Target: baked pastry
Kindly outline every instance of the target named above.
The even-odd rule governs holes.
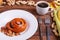
[[[22,32],[26,29],[27,25],[26,21],[24,19],[20,18],[16,18],[6,24],[6,28],[10,30],[12,30],[12,31],[17,33]]]

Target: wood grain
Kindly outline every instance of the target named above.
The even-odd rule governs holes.
[[[18,6],[17,5],[11,6],[5,5],[4,7],[0,7],[0,13],[8,10],[17,9],[25,10],[31,12],[36,18],[40,17],[44,20],[45,17],[50,16],[50,13],[47,14],[43,16],[37,14],[36,10],[37,9],[33,6],[22,5]],[[46,28],[44,22],[42,23],[44,24],[38,24],[41,26],[38,26],[38,31],[37,29],[36,33],[30,38],[26,40],[40,40],[40,34],[39,27],[43,28],[40,30],[44,30],[41,32],[44,34],[42,38],[44,39],[42,40],[46,40]],[[57,40],[57,39],[53,33],[52,32],[51,30],[50,35],[51,33],[50,38],[50,40]],[[47,1],[50,2],[55,0],[45,0],[44,1]],[[42,1],[43,0],[32,0],[36,2],[38,1]]]

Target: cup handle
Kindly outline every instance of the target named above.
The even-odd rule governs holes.
[[[48,10],[48,13],[53,11],[54,9],[53,10],[50,6],[49,8],[51,10]]]

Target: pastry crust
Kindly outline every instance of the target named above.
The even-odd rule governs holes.
[[[25,20],[21,18],[17,18],[13,19],[10,23],[9,21],[6,25],[7,29],[11,30],[18,33],[21,32],[23,32],[26,28],[27,24]]]

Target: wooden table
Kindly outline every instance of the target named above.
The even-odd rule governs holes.
[[[42,16],[38,15],[34,6],[21,5],[19,6],[15,5],[13,6],[9,6],[5,5],[5,7],[0,8],[0,12],[1,12],[13,9],[20,9],[28,11],[32,13],[36,18],[41,17],[44,21],[44,18],[47,16],[51,16],[49,15],[50,13],[46,15]],[[44,22],[41,24],[40,23],[36,32],[31,38],[27,39],[28,40],[40,40],[40,27],[44,29],[41,29],[44,31],[41,33],[45,34],[43,36],[43,40],[46,40],[46,28]],[[55,36],[51,31],[50,34],[50,40],[57,40]],[[37,2],[38,1],[40,0],[33,0]],[[48,1],[52,1],[50,0],[45,0]]]

